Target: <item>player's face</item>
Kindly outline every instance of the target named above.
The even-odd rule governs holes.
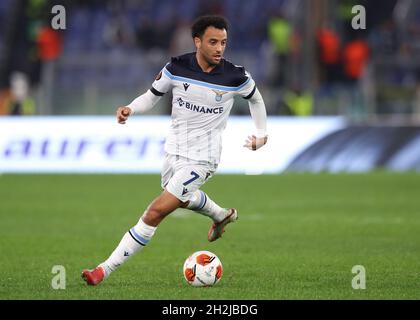
[[[217,65],[221,60],[226,47],[227,39],[227,33],[225,29],[218,29],[214,27],[210,26],[205,31],[205,32],[201,38],[195,37],[195,44],[197,48],[197,52],[204,58],[209,65]]]

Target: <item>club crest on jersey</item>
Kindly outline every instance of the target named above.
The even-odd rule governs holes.
[[[215,99],[218,103],[219,102],[222,100],[222,96],[228,92],[226,91],[221,91],[212,89],[212,90],[216,95]]]

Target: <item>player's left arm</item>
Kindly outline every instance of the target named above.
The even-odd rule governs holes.
[[[239,91],[239,94],[245,99],[249,101],[249,107],[250,111],[256,130],[255,134],[248,136],[248,138],[245,142],[244,147],[254,151],[257,150],[266,144],[268,139],[268,136],[266,132],[267,124],[267,117],[266,110],[263,98],[250,74],[246,71],[244,75],[246,80]]]
[[[253,95],[249,99],[249,107],[250,111],[256,130],[255,135],[249,136],[244,145],[244,147],[254,151],[259,149],[267,143],[268,137],[266,130],[267,117],[265,105],[262,97],[258,89],[255,87]]]

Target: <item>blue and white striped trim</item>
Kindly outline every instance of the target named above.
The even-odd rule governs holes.
[[[203,191],[199,190],[200,192],[200,203],[197,208],[197,210],[201,210],[205,205],[207,201],[207,197],[205,193]]]
[[[136,242],[137,242],[141,245],[144,246],[150,241],[142,237],[137,233],[135,232],[134,227],[129,230],[129,232],[130,234]]]
[[[191,84],[195,84],[201,86],[217,90],[227,91],[230,92],[234,92],[238,91],[248,84],[252,78],[248,77],[248,79],[244,83],[237,87],[231,87],[218,85],[192,79],[184,77],[176,76],[172,75],[165,67],[163,70],[166,76],[170,78],[172,80],[191,83]]]

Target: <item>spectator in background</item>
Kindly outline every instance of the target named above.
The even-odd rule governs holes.
[[[284,96],[284,102],[287,107],[292,115],[301,116],[308,116],[312,115],[313,111],[314,98],[311,92],[307,90],[303,90],[299,85],[295,85],[292,89],[287,90]]]
[[[62,40],[61,36],[59,32],[53,29],[47,24],[39,29],[37,36],[36,41],[38,48],[38,54],[42,62],[46,62],[51,61],[56,59],[60,56],[62,49]]]
[[[38,48],[38,54],[42,64],[41,77],[41,86],[39,89],[39,104],[42,110],[40,110],[42,114],[52,114],[52,101],[53,87],[55,75],[55,62],[61,54],[62,50],[62,38],[60,32],[51,28],[49,24],[49,20],[47,19],[42,27],[38,30],[36,41]]]
[[[369,55],[369,47],[367,41],[360,37],[348,42],[344,47],[343,52],[344,73],[347,79],[351,82],[357,81],[362,75],[364,71]]]
[[[56,31],[49,27],[51,16],[49,2],[45,0],[29,0],[25,1],[17,2],[12,14],[14,17],[11,21],[12,25],[8,30],[8,35],[9,41],[7,45],[12,53],[7,59],[7,64],[10,68],[7,73],[7,76],[10,80],[10,87],[3,92],[1,106],[1,113],[15,115],[29,115],[35,113],[35,103],[32,97],[35,88],[42,83],[41,78],[41,72],[42,64],[48,60],[55,59],[60,51],[59,47],[56,42]],[[42,105],[42,100],[38,105]]]
[[[273,48],[275,57],[275,67],[271,76],[272,81],[274,86],[283,86],[285,83],[286,72],[285,70],[287,65],[290,48],[292,31],[292,27],[290,23],[284,18],[282,14],[278,14],[269,19],[268,26],[268,30],[269,40]]]
[[[34,100],[30,97],[30,83],[28,76],[24,73],[19,71],[15,71],[11,73],[10,82],[10,90],[3,92],[2,97],[0,97],[0,114],[17,115],[33,115],[35,112],[35,104]]]
[[[360,81],[365,72],[367,62],[369,55],[369,47],[367,41],[358,35],[354,40],[352,40],[345,44],[343,51],[343,56],[344,74],[347,85],[348,94],[349,96],[348,101],[349,103],[347,107],[348,115],[356,119],[362,117],[366,114],[366,109],[363,100],[362,90]]]
[[[341,76],[341,56],[340,39],[338,34],[335,30],[327,26],[320,29],[317,35],[318,46],[319,54],[319,61],[321,70],[321,74],[326,84],[332,84],[340,80]]]

